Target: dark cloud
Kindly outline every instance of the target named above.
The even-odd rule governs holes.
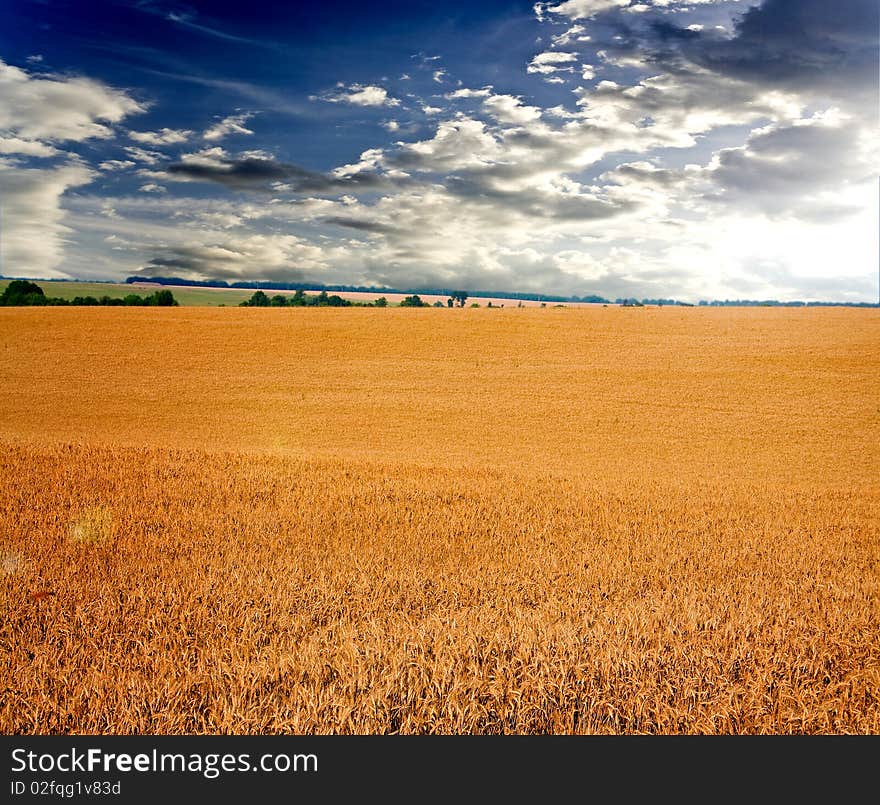
[[[323,223],[341,226],[361,231],[373,233],[390,234],[400,231],[395,227],[374,221],[364,220],[339,216],[331,216],[321,219]]]
[[[758,84],[793,90],[815,90],[849,95],[876,92],[878,81],[878,48],[880,25],[880,4],[875,0],[766,0],[763,4],[751,7],[737,21],[733,38],[722,38],[711,32],[682,37],[681,52],[691,61],[725,75]],[[670,26],[663,26],[663,37],[671,38]]]
[[[471,172],[450,176],[445,183],[447,192],[464,201],[483,203],[498,209],[500,214],[517,213],[531,218],[562,222],[589,221],[608,219],[631,209],[635,205],[613,203],[603,199],[588,195],[549,193],[534,188],[511,190],[501,190],[493,185],[494,167],[482,172]]]
[[[366,190],[385,186],[389,183],[380,175],[368,172],[359,172],[341,177],[331,176],[309,170],[296,165],[265,158],[249,157],[221,157],[203,161],[186,161],[170,165],[167,170],[171,175],[198,180],[215,182],[233,189],[256,190],[270,190],[273,183],[282,181],[290,191],[297,193],[333,193],[351,190]]]
[[[214,245],[170,246],[163,249],[163,253],[150,259],[146,264],[134,273],[141,277],[173,276],[185,279],[199,280],[208,278],[231,281],[246,280],[275,280],[296,282],[305,279],[304,272],[289,264],[275,265],[265,261],[259,253],[252,254],[244,250],[238,250],[228,244],[219,247]]]
[[[875,168],[862,154],[859,145],[859,130],[842,122],[832,125],[819,121],[805,124],[773,127],[753,133],[742,148],[721,149],[708,175],[718,190],[706,196],[707,200],[734,203],[737,207],[756,209],[770,216],[796,214],[804,220],[819,222],[854,213],[857,209],[839,201],[828,200],[827,194],[830,190],[835,196],[847,188],[873,179]]]

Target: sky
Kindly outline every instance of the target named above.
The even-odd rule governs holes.
[[[13,277],[117,280],[139,276],[525,292],[614,298],[739,299],[872,302],[878,299],[880,156],[878,80],[878,6],[876,0],[571,0],[560,2],[394,2],[210,3],[155,0],[0,0],[0,274]]]

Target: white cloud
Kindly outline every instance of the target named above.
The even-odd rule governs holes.
[[[536,13],[541,20],[547,14],[555,14],[567,17],[572,20],[590,18],[601,12],[630,5],[631,0],[568,0],[557,5],[553,5],[549,2],[539,3],[535,6]]]
[[[569,52],[548,51],[535,55],[527,67],[527,72],[532,73],[547,74],[551,74],[558,71],[573,71],[574,68],[570,65],[578,60],[578,54]]]
[[[153,183],[148,183],[141,186],[140,189],[141,192],[152,193],[166,193],[167,189],[160,185]]]
[[[206,130],[203,135],[204,139],[210,141],[219,140],[232,134],[245,135],[252,135],[254,132],[243,125],[254,116],[254,113],[246,112],[227,116]]]
[[[0,61],[0,128],[5,136],[30,141],[45,141],[51,143],[67,141],[80,142],[90,139],[106,139],[115,135],[111,125],[119,122],[129,115],[144,112],[147,108],[122,91],[85,77],[55,76],[31,73]]]
[[[43,142],[32,140],[26,140],[16,137],[4,137],[0,136],[0,154],[19,154],[24,156],[43,157],[48,157],[60,154],[59,150],[54,147]]]
[[[445,99],[460,99],[481,98],[485,98],[492,94],[491,87],[485,87],[480,89],[473,89],[465,88],[459,89],[445,95]]]
[[[68,189],[86,184],[92,180],[94,173],[81,165],[67,165],[51,169],[30,169],[6,166],[0,161],[0,196],[3,200],[3,273],[13,276],[38,277],[64,276],[58,269],[64,258],[65,245],[71,231],[64,223],[65,213],[61,205],[62,197]]]
[[[155,132],[149,132],[129,131],[128,135],[131,139],[144,144],[156,146],[169,145],[186,142],[192,136],[193,132],[189,130],[163,128]]]
[[[100,163],[98,167],[103,171],[110,171],[125,170],[135,166],[136,162],[129,160],[107,160]]]
[[[491,95],[483,101],[483,108],[493,117],[500,122],[516,125],[527,124],[540,118],[542,111],[537,107],[524,105],[519,97],[508,95],[501,94],[497,95]]]
[[[126,146],[123,149],[127,155],[136,161],[152,165],[156,164],[164,158],[164,155],[158,152],[146,150],[142,148],[134,146]]]
[[[577,24],[571,26],[563,33],[552,37],[553,44],[556,46],[566,46],[573,42],[587,42],[591,41],[591,36],[586,33],[586,29],[583,25]]]
[[[353,84],[348,86],[341,85],[337,91],[318,96],[309,96],[313,100],[318,99],[333,103],[343,103],[366,107],[399,106],[401,101],[390,96],[385,88],[372,85]]]

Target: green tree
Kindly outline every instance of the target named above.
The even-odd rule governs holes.
[[[241,306],[262,307],[267,307],[271,304],[268,297],[262,290],[258,290],[252,295],[250,299],[241,303]]]
[[[423,307],[428,305],[417,295],[406,296],[400,303],[400,306],[405,307]]]
[[[468,297],[467,292],[463,291],[454,291],[451,293],[451,297],[454,302],[457,302],[459,307],[464,307],[466,301]]]
[[[373,303],[375,307],[386,307],[388,304],[387,298],[383,296],[376,299]]]
[[[287,304],[287,300],[285,296],[281,294],[277,294],[272,296],[270,302],[270,306],[277,307],[285,307]]]
[[[12,280],[0,296],[0,305],[7,306],[40,305],[45,305],[48,301],[45,296],[43,289],[35,283],[25,280]]]

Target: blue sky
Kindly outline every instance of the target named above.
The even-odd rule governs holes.
[[[751,4],[734,0],[569,0],[559,3],[471,2],[309,3],[41,2],[0,2],[0,191],[3,274],[14,276],[120,279],[133,274],[227,279],[255,279],[645,297],[875,300],[877,293],[878,148],[877,5],[873,0],[765,0]]]

